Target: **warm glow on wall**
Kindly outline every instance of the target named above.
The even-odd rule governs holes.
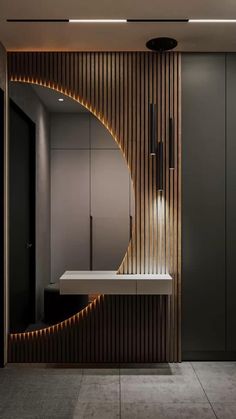
[[[119,272],[129,274],[164,273],[170,269],[173,276],[173,296],[168,299],[155,297],[150,303],[154,309],[156,326],[155,331],[156,335],[155,346],[149,346],[155,362],[173,362],[181,359],[179,322],[181,314],[180,304],[181,274],[181,223],[181,98],[181,57],[180,53],[157,54],[146,52],[37,52],[11,52],[9,56],[9,74],[11,79],[40,85],[51,88],[66,95],[77,101],[97,117],[114,138],[124,155],[130,170],[135,192],[135,220],[133,224],[133,236]],[[39,362],[51,362],[51,354],[62,363],[71,352],[71,358],[83,362],[96,359],[96,353],[91,353],[96,346],[99,355],[100,345],[104,343],[99,360],[108,359],[114,347],[114,360],[123,354],[121,346],[116,344],[115,334],[113,344],[110,320],[115,320],[111,327],[116,328],[115,315],[115,298],[106,295],[105,300],[101,296],[101,304],[96,300],[88,308],[61,324],[45,329],[35,337],[35,331],[22,337],[15,335],[14,344],[10,345],[11,359],[21,362],[33,359]],[[157,123],[157,139],[163,141],[163,191],[157,191],[156,157],[150,157],[149,128],[148,112],[150,103],[158,104]],[[168,138],[168,122],[171,114],[175,122],[175,171],[169,171]],[[125,329],[124,334],[134,349],[132,353],[137,354],[136,339],[143,345],[146,332],[141,323],[132,330],[138,331],[132,336],[130,329]],[[144,298],[136,311],[130,311],[130,319],[136,321],[141,306],[146,307],[144,313],[150,313]],[[128,310],[136,300],[130,303],[128,297],[125,301],[125,306]],[[117,305],[124,308],[124,302],[117,299]],[[138,353],[137,362],[141,361]],[[124,324],[120,321],[118,328]]]

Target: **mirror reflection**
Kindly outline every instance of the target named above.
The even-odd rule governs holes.
[[[49,88],[17,82],[10,82],[10,95],[9,199],[10,250],[10,333],[35,330],[56,323],[69,317],[85,307],[94,296],[78,295],[60,295],[58,283],[60,277],[66,270],[117,270],[127,250],[131,232],[131,221],[134,214],[134,195],[129,171],[121,151],[111,135],[98,119],[77,102]]]

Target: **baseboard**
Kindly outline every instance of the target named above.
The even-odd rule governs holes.
[[[182,354],[182,361],[236,361],[236,351],[183,351]]]

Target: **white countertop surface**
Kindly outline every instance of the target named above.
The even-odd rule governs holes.
[[[168,274],[117,274],[116,271],[66,271],[61,277],[59,282],[60,286],[60,294],[97,294],[136,295],[168,295],[172,293],[172,277]]]

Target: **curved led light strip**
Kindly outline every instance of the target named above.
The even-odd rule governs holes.
[[[11,333],[9,335],[11,340],[16,339],[17,337],[25,339],[30,338],[41,336],[45,333],[48,332],[48,334],[52,334],[56,331],[65,329],[68,326],[70,326],[75,323],[76,319],[80,319],[85,315],[87,315],[88,311],[92,309],[94,305],[99,304],[102,296],[104,295],[102,294],[96,297],[92,302],[88,303],[88,305],[72,316],[64,320],[53,325],[48,326],[35,330],[29,332],[25,332]]]
[[[62,88],[58,88],[58,86],[53,83],[44,82],[34,79],[22,77],[11,77],[10,81],[25,83],[29,84],[33,84],[54,90],[54,91],[59,92],[70,98],[74,100],[84,107],[99,120],[108,131],[113,138],[117,144],[128,167],[133,188],[135,190],[131,173],[131,168],[118,138],[99,112],[82,99],[81,97],[71,93]],[[91,302],[84,308],[74,315],[60,322],[50,326],[47,326],[37,330],[28,332],[10,333],[10,340],[18,337],[23,339],[40,335],[47,332],[50,334],[57,330],[62,329],[74,322],[78,318],[83,317],[84,313],[87,314],[88,310],[92,308],[94,304],[100,303],[100,300],[103,294],[99,295]],[[134,227],[132,229],[132,234],[130,238],[126,252],[117,271],[118,274],[130,249],[133,237]]]
[[[149,195],[147,195],[150,212],[150,219],[154,228],[151,230],[149,243],[150,247],[150,260],[147,258],[147,267],[145,264],[145,256],[144,251],[142,254],[141,242],[142,232],[141,227],[141,223],[134,224],[133,228],[134,234],[131,239],[134,239],[134,248],[130,247],[130,258],[127,265],[127,272],[130,273],[134,270],[138,270],[142,271],[144,269],[153,270],[160,269],[160,272],[164,272],[166,268],[166,260],[161,261],[164,254],[161,248],[160,255],[157,251],[157,239],[160,244],[164,240],[165,234],[165,228],[163,223],[165,222],[165,209],[167,204],[171,206],[167,213],[170,214],[170,229],[173,223],[173,227],[175,230],[175,219],[173,218],[175,214],[175,205],[178,201],[170,195],[170,205],[168,200],[166,205],[164,193],[157,193],[152,187],[149,201]],[[79,102],[89,109],[91,109],[91,112],[97,116],[105,126],[108,125],[109,132],[112,133],[113,129],[113,125],[110,125],[110,120],[106,114],[106,119],[104,121],[104,115],[99,112],[99,107],[95,110],[93,105],[90,104],[89,94],[87,99],[83,99],[83,93],[75,91],[69,83],[64,85],[58,84],[62,81],[53,81],[47,78],[45,78],[40,74],[31,74],[29,75],[23,65],[22,70],[27,72],[25,76],[18,74],[18,68],[14,65],[18,63],[18,61],[10,60],[10,74],[11,80],[38,84],[58,91]],[[41,357],[40,350],[44,350],[44,344],[41,345],[35,337],[43,338],[52,333],[58,334],[64,327],[67,327],[74,322],[77,324],[78,317],[87,317],[87,313],[89,313],[90,308],[89,308],[83,310],[79,316],[76,315],[66,322],[63,322],[54,327],[43,329],[39,332],[27,332],[11,337],[14,343],[15,339],[17,344],[12,346],[13,353],[20,353],[22,348],[21,343],[22,339],[27,341],[27,339],[33,340],[33,350],[36,354],[38,360]],[[168,338],[170,355],[170,359],[179,359],[179,352],[177,353],[178,347],[175,343],[177,336],[178,329],[176,327],[176,322],[171,323],[170,334],[168,330]],[[169,69],[173,72],[173,80],[179,81],[177,86],[173,85],[173,95],[178,94],[179,84],[180,54],[174,54],[174,59],[170,61]],[[178,109],[180,96],[173,96],[173,111],[178,117],[179,113]],[[175,259],[170,259],[170,267],[173,272],[176,267],[176,280],[178,277],[179,269],[178,260],[175,264]],[[128,159],[128,160],[134,175],[137,176],[136,172],[133,172],[136,169],[138,160]],[[176,299],[174,299],[174,305],[170,307],[170,313],[178,314],[181,311],[175,309],[178,307],[178,299],[176,304]],[[171,236],[170,247],[168,244],[168,249],[175,249],[175,241],[177,237],[176,235],[168,235]],[[179,178],[175,177],[175,180],[172,176],[171,187],[178,188]],[[126,144],[122,142],[118,145],[123,148],[123,153],[128,151]],[[153,60],[154,68],[158,68],[158,59]],[[58,61],[56,60],[52,68],[57,68]],[[104,297],[99,297],[95,300],[95,304],[99,304],[99,299]],[[141,213],[141,209],[136,211],[138,218]],[[131,67],[128,67],[130,76],[132,76]],[[134,158],[136,159],[137,148],[134,151]],[[156,168],[152,165],[153,172],[155,173]],[[156,217],[156,209],[158,209],[158,217]],[[135,238],[139,233],[141,238]],[[179,135],[179,131],[176,130],[176,135]],[[138,195],[138,199],[141,198],[142,194]],[[169,251],[168,255],[172,257],[172,255]],[[27,64],[26,63],[23,59],[23,64]],[[153,87],[155,82],[153,78]],[[130,111],[131,107],[132,103],[130,103]],[[147,136],[148,134],[148,126],[147,128]],[[178,136],[176,140],[180,140]],[[147,152],[148,150],[148,142],[147,144]],[[136,190],[136,182],[135,184],[135,192]],[[146,223],[146,218],[140,221],[144,220]],[[140,267],[139,266],[139,261],[141,262]],[[63,346],[63,350],[67,350]],[[154,100],[155,96],[151,98]],[[34,64],[34,58],[32,62]],[[163,65],[161,60],[161,66]],[[176,146],[178,147],[178,142]],[[167,320],[169,321],[169,316]]]
[[[108,131],[113,138],[115,142],[116,142],[128,168],[130,175],[131,180],[134,193],[135,197],[135,187],[130,164],[118,138],[107,122],[104,119],[103,115],[90,105],[90,104],[83,100],[81,96],[73,94],[65,89],[61,88],[57,85],[52,82],[48,83],[49,82],[44,82],[37,79],[33,79],[29,77],[19,77],[15,76],[10,78],[10,81],[26,83],[30,84],[34,84],[40,86],[51,89],[64,95],[74,100],[84,107],[93,115],[97,118]],[[126,253],[125,254],[117,271],[118,274],[130,250],[132,244],[132,240],[134,236],[135,227],[133,225],[132,231],[132,235],[129,242]]]

